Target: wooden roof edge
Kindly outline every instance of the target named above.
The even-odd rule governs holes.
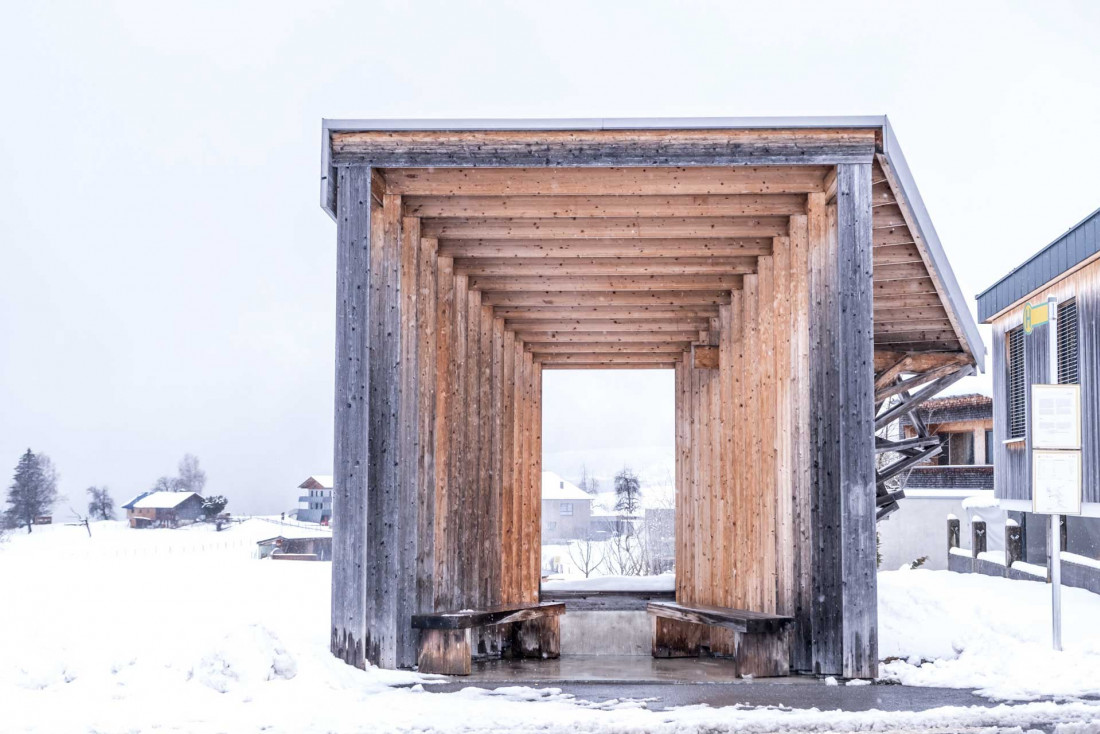
[[[332,134],[342,132],[373,131],[487,131],[622,130],[787,129],[825,128],[838,129],[887,129],[888,123],[885,115],[864,116],[824,116],[640,118],[454,119],[322,119],[321,172],[321,207],[335,222],[335,170],[332,164]]]
[[[915,236],[927,256],[934,281],[965,350],[973,359],[978,369],[984,373],[986,348],[979,331],[977,322],[959,285],[950,264],[888,119],[883,117],[883,156],[887,165],[883,166],[887,175],[896,186],[895,196],[904,197],[904,202],[912,216]]]

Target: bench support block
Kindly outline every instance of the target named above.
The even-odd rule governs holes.
[[[713,626],[653,616],[653,656],[659,658],[692,657],[710,657],[730,658],[735,661],[738,675],[749,675],[755,677],[775,677],[789,675],[789,647],[788,630],[784,628],[776,631],[763,633],[744,633]]]
[[[558,658],[560,654],[560,622],[558,616],[550,616],[513,623],[507,633],[508,641],[501,652],[503,657],[545,659]]]
[[[453,675],[469,675],[471,671],[471,629],[421,629],[418,653],[418,670],[422,673]]]

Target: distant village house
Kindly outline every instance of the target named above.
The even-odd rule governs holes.
[[[329,475],[312,475],[297,487],[305,492],[298,498],[299,506],[297,512],[297,519],[301,521],[328,524],[332,518],[332,505],[333,477]]]
[[[198,520],[202,515],[203,498],[195,492],[154,491],[142,494],[122,506],[127,512],[127,518],[131,528],[149,528],[165,527],[172,528]]]
[[[544,542],[562,541],[583,538],[588,534],[593,497],[559,475],[553,472],[542,472],[542,537]]]

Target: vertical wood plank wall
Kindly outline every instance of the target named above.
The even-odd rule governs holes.
[[[384,182],[364,166],[339,168],[338,205],[339,272],[336,424],[332,651],[354,665],[413,666],[417,640],[409,622],[412,613],[538,601],[541,558],[541,368],[444,255],[433,238],[421,235],[419,218],[404,216],[401,196],[384,192]],[[718,369],[698,368],[687,353],[676,367],[677,599],[794,616],[791,669],[873,678],[877,654],[874,565],[873,356],[871,305],[870,164],[838,165],[836,203],[809,193],[806,214],[791,216],[788,236],[776,237],[754,274],[747,274],[704,336],[719,347]],[[717,634],[710,641],[716,652],[733,652],[734,637]],[[483,636],[478,644],[489,651],[498,642]]]
[[[793,215],[788,237],[774,237],[772,255],[759,258],[757,273],[745,275],[729,306],[720,307],[717,330],[719,369],[698,368],[689,354],[676,366],[677,598],[684,603],[710,604],[794,616],[791,640],[791,669],[856,677],[874,677],[876,669],[875,536],[870,175],[870,166],[839,166],[836,203],[827,203],[825,194],[809,194],[806,215]],[[710,635],[714,652],[733,653],[734,638]]]
[[[367,167],[344,167],[338,183],[337,385],[334,514],[335,519],[331,646],[333,654],[356,666],[409,667],[416,663],[417,637],[410,624],[413,613],[538,601],[541,562],[541,367],[469,286],[465,275],[455,275],[452,259],[438,255],[438,241],[421,235],[419,218],[403,216],[401,196],[384,193],[384,182]]]
[[[1028,300],[1033,304],[1044,303],[1050,295],[1060,303],[1076,298],[1080,349],[1078,355],[1078,379],[1081,386],[1083,502],[1100,502],[1100,353],[1085,346],[1100,341],[1100,259],[1072,272],[1035,293]],[[1025,441],[1005,443],[1008,438],[1007,350],[1006,333],[1022,324],[1022,305],[1002,315],[993,322],[992,359],[994,422],[994,460],[998,468],[995,477],[995,496],[1002,499],[1031,500],[1030,425]],[[1048,381],[1048,324],[1035,326],[1032,334],[1025,336],[1025,382],[1027,386]],[[1025,394],[1025,402],[1030,402],[1030,388]],[[1025,412],[1030,415],[1029,403]]]

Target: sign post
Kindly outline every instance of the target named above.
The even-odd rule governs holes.
[[[1042,307],[1025,306],[1025,332],[1031,334],[1031,326],[1048,323],[1048,384],[1032,384],[1031,389],[1032,491],[1033,513],[1050,515],[1050,571],[1052,588],[1053,646],[1055,650],[1062,650],[1061,627],[1061,529],[1062,515],[1081,513],[1081,449],[1080,386],[1076,384],[1058,384],[1057,301],[1051,296]]]

